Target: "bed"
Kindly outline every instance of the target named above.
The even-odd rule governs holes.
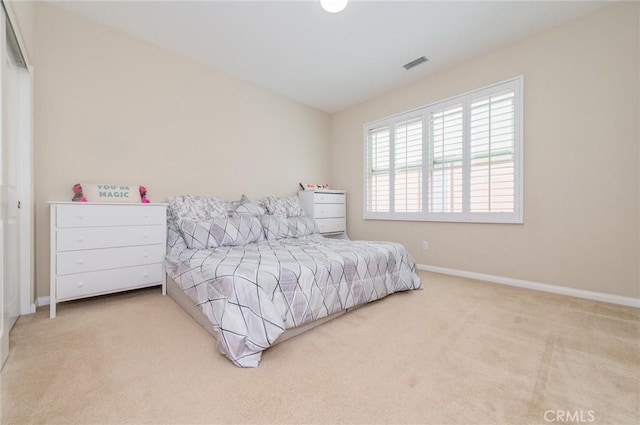
[[[422,288],[414,260],[402,245],[390,242],[368,242],[326,238],[318,234],[315,222],[306,216],[296,197],[265,198],[258,202],[252,202],[245,197],[233,204],[214,197],[184,195],[169,198],[167,267],[169,295],[216,338],[218,350],[239,367],[257,367],[263,351],[277,343],[366,303],[380,299],[395,292]]]

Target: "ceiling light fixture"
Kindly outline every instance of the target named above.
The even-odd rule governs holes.
[[[333,13],[337,13],[341,11],[347,6],[348,2],[348,0],[320,0],[320,3],[323,9],[328,12]]]

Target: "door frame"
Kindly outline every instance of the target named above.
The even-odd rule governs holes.
[[[33,181],[32,177],[33,119],[33,72],[27,67],[26,83],[21,87],[24,91],[20,108],[20,127],[24,132],[21,136],[18,151],[19,164],[17,189],[20,202],[19,216],[20,222],[20,273],[19,303],[21,315],[35,313],[34,293],[34,286],[33,282],[34,270],[33,252],[34,248],[33,227]]]
[[[20,117],[21,140],[18,145],[18,183],[17,190],[20,203],[19,216],[20,261],[19,272],[19,307],[20,315],[35,313],[36,309],[34,287],[34,246],[33,171],[33,137],[34,115],[34,95],[33,91],[34,75],[34,70],[29,58],[25,43],[19,28],[17,19],[10,1],[1,0],[6,13],[7,18],[11,24],[26,65],[28,74],[24,97],[25,102],[21,103],[20,108],[21,112]]]

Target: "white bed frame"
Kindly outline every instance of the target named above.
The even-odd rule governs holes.
[[[184,293],[177,283],[167,274],[167,294],[178,304],[198,323],[213,336],[217,339],[217,334],[209,320],[199,307]],[[338,312],[313,322],[307,323],[297,327],[288,329],[276,339],[272,346],[278,344],[327,322],[348,312],[361,307],[357,306],[344,311]]]

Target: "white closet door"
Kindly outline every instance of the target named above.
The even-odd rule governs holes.
[[[20,225],[18,203],[18,176],[19,168],[18,146],[20,139],[20,113],[21,71],[15,63],[7,46],[6,37],[6,22],[4,12],[2,12],[0,28],[0,82],[0,112],[0,140],[2,156],[1,162],[0,185],[1,206],[0,211],[0,235],[2,239],[2,262],[1,266],[2,286],[2,325],[0,361],[4,364],[9,352],[9,333],[19,316],[20,288]]]

